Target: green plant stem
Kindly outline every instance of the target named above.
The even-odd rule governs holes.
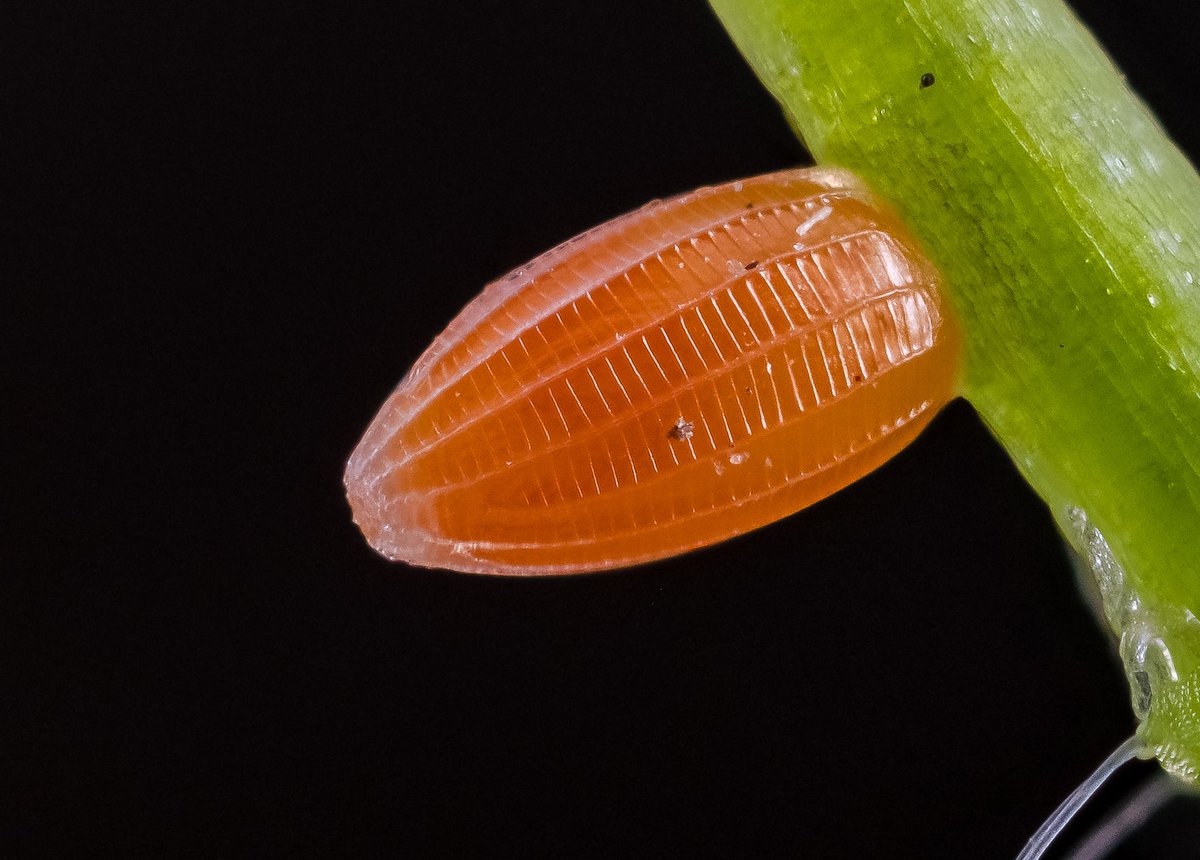
[[[1123,651],[1135,698],[1148,713],[1141,733],[1175,775],[1197,778],[1200,674],[1200,589],[1200,179],[1085,28],[1056,0],[712,0],[724,24],[818,161],[854,169],[897,208],[942,270],[967,336],[963,389],[1079,551],[1095,552],[1097,533],[1111,555],[1094,561],[1114,629],[1127,640]]]

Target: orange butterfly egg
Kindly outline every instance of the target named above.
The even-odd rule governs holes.
[[[730,183],[655,202],[576,237],[485,288],[433,343],[389,398],[349,460],[344,478],[355,519],[373,548],[391,560],[494,575],[587,572],[650,561],[735,536],[799,510],[866,474],[904,447],[954,394],[960,337],[938,292],[938,276],[897,221],[849,173],[803,168]]]

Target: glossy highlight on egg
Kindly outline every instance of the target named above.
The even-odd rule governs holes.
[[[904,447],[955,393],[960,336],[938,289],[938,275],[897,220],[845,171],[812,168],[791,170],[707,188],[645,206],[576,237],[486,287],[431,345],[387,400],[346,464],[345,484],[355,520],[372,547],[387,558],[417,565],[489,574],[551,574],[602,570],[667,557],[746,532],[804,508],[871,471]]]

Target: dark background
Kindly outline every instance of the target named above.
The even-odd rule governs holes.
[[[0,16],[7,140],[21,145],[2,170],[23,189],[3,196],[10,365],[22,373],[6,399],[20,434],[5,472],[17,511],[6,530],[10,655],[20,669],[4,687],[2,838],[15,854],[102,853],[167,856],[398,851],[408,855],[734,855],[1010,857],[1057,802],[1133,729],[1127,693],[1109,644],[1078,598],[1069,563],[1047,514],[966,404],[951,405],[916,444],[879,472],[814,508],[731,543],[635,571],[549,580],[482,579],[385,563],[352,527],[339,483],[343,461],[384,397],[434,335],[483,284],[568,236],[656,197],[807,160],[705,5],[648,0],[632,3],[484,2],[469,4],[214,3],[81,11],[52,4],[6,5]],[[1174,1],[1075,3],[1187,151],[1200,153],[1194,20],[1180,21]],[[1200,857],[1200,815],[1179,801],[1115,856]],[[1116,803],[1154,768],[1131,768],[1104,797]]]

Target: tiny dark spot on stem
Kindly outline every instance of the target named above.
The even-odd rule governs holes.
[[[863,381],[863,376],[856,372],[853,376],[853,381],[856,383]]]
[[[1138,711],[1142,713],[1149,713],[1153,700],[1153,690],[1149,673],[1143,670],[1139,670],[1132,673],[1132,679],[1136,682],[1138,698],[1138,701],[1135,706]]]
[[[926,89],[932,86],[935,82],[935,75],[931,72],[925,72],[920,79],[920,89]]]
[[[744,266],[747,271],[756,269],[760,263],[757,260],[749,262]]]
[[[685,441],[693,437],[694,431],[694,424],[680,417],[667,433],[668,438],[675,441]]]
[[[751,201],[748,201],[745,205],[744,209],[753,209],[755,204]]]

